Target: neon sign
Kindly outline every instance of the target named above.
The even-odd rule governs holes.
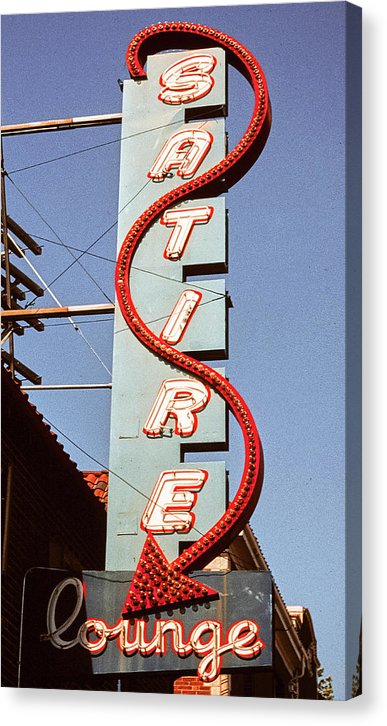
[[[227,573],[200,572],[200,577],[206,579],[206,588],[217,587],[220,600],[207,602],[204,596],[201,604],[188,608],[182,608],[172,617],[172,612],[149,614],[143,617],[130,619],[119,616],[127,585],[134,572],[88,571],[80,572],[40,568],[33,568],[26,573],[23,591],[23,613],[20,649],[21,687],[42,687],[49,682],[59,684],[71,674],[72,679],[90,678],[90,674],[119,677],[135,673],[170,673],[177,670],[177,676],[195,673],[209,685],[222,672],[237,672],[252,667],[271,668],[273,664],[273,583],[269,572],[256,571],[252,572],[234,571]]]
[[[193,655],[199,657],[198,675],[209,683],[219,675],[223,657],[254,661],[266,648],[254,615],[228,619],[227,629],[217,617],[202,617],[187,628],[180,619],[161,619],[161,613],[197,611],[222,597],[212,581],[203,583],[189,576],[191,572],[202,569],[227,548],[248,521],[259,498],[263,477],[263,457],[259,435],[252,414],[242,397],[222,373],[188,354],[188,339],[204,302],[205,288],[186,283],[178,299],[174,296],[157,334],[143,318],[135,300],[143,286],[133,284],[134,258],[147,234],[164,235],[159,250],[160,262],[174,271],[190,256],[204,224],[210,240],[218,228],[214,221],[223,205],[215,198],[203,199],[203,189],[215,196],[239,179],[262,151],[270,128],[270,106],[265,77],[253,54],[228,35],[204,26],[187,23],[162,23],[139,32],[128,46],[127,63],[133,80],[146,78],[141,59],[169,44],[181,47],[188,36],[190,48],[195,40],[199,49],[169,65],[156,77],[158,86],[152,101],[164,108],[205,104],[214,108],[217,89],[215,77],[220,65],[215,56],[219,46],[248,79],[255,93],[254,109],[246,131],[234,149],[211,165],[208,160],[225,147],[216,139],[217,122],[212,122],[211,131],[195,122],[165,137],[144,172],[151,182],[165,189],[132,223],[119,250],[116,268],[116,294],[120,312],[129,333],[149,362],[152,372],[156,361],[169,367],[155,386],[142,380],[141,370],[134,370],[138,384],[142,384],[141,407],[142,415],[125,436],[112,435],[113,447],[124,438],[128,452],[151,446],[163,452],[163,465],[154,457],[148,478],[149,495],[132,533],[142,545],[127,594],[121,600],[121,617],[109,626],[106,619],[89,617],[79,626],[76,636],[68,640],[62,637],[78,617],[86,594],[78,578],[67,578],[56,587],[48,603],[46,640],[57,649],[68,650],[77,645],[103,660],[108,642],[115,640],[120,654],[130,658],[167,655],[167,634],[174,653],[187,660]],[[172,451],[175,439],[184,442],[195,440],[213,410],[219,411],[226,406],[234,416],[243,434],[245,456],[241,480],[231,501],[219,515],[219,505],[208,507],[208,518],[215,517],[206,532],[197,529],[197,512],[201,498],[213,490],[217,461],[195,466],[177,460],[171,464],[164,453]],[[57,624],[56,613],[59,595],[72,584],[78,597],[73,612],[61,626]],[[110,480],[108,518],[115,524],[113,547],[117,547],[117,538],[127,535],[128,526],[117,529],[118,520],[129,521],[131,513],[117,511]],[[185,549],[174,558],[167,557],[168,547],[177,535],[182,543],[189,536]],[[141,84],[133,84],[133,93],[141,95]],[[154,299],[145,294],[146,303],[150,306]],[[256,614],[256,599],[249,607]],[[167,275],[154,273],[161,282]],[[215,293],[218,279],[210,282]],[[200,253],[208,251],[201,242]],[[207,55],[202,48],[214,48]],[[122,356],[117,366],[122,372]],[[267,589],[265,603],[271,601]],[[153,626],[148,621],[155,614]]]
[[[214,84],[214,80],[211,74],[216,64],[216,60],[215,56],[202,54],[191,56],[175,63],[162,73],[160,80],[160,84],[163,88],[158,97],[162,102],[173,105],[192,102],[201,98],[210,92]]]
[[[155,181],[162,181],[171,170],[177,169],[177,175],[185,179],[192,178],[210,149],[213,141],[212,135],[204,129],[180,130],[172,135],[164,145],[148,173],[148,177]]]
[[[168,320],[161,333],[161,338],[170,344],[177,344],[182,338],[186,328],[192,317],[202,298],[202,294],[193,290],[185,290],[181,295],[174,308]]]
[[[187,384],[177,381],[164,381],[143,430],[148,436],[161,437],[170,415],[176,419],[175,435],[190,436],[198,424],[197,412],[207,404],[206,390],[210,389],[223,398],[234,415],[243,433],[245,448],[245,462],[241,481],[235,496],[221,518],[203,535],[173,562],[166,565],[171,577],[164,590],[159,590],[153,579],[158,572],[160,547],[149,530],[135,576],[130,587],[123,614],[124,619],[170,605],[180,577],[208,563],[228,545],[248,520],[259,498],[263,476],[263,460],[260,440],[254,420],[243,398],[222,375],[172,346],[180,340],[186,324],[197,308],[188,297],[190,291],[180,298],[161,335],[156,335],[141,318],[133,302],[130,283],[130,273],[134,254],[151,225],[159,219],[162,224],[175,223],[174,233],[168,242],[163,256],[172,260],[181,257],[198,212],[198,220],[210,224],[210,215],[207,210],[188,210],[188,215],[170,212],[170,207],[210,184],[213,191],[223,179],[232,184],[264,147],[270,125],[270,108],[266,82],[259,64],[249,51],[231,37],[207,27],[188,23],[163,23],[139,32],[127,48],[127,64],[133,79],[145,78],[141,59],[156,48],[159,41],[169,36],[181,46],[185,35],[197,38],[198,43],[219,45],[225,48],[230,58],[247,76],[255,94],[254,110],[248,128],[235,148],[209,170],[192,179],[211,147],[212,139],[206,130],[190,129],[172,134],[159,153],[147,176],[162,183],[168,173],[177,169],[177,175],[190,181],[157,198],[138,218],[125,237],[118,256],[116,271],[116,294],[124,320],[138,340],[154,355],[193,377]],[[214,86],[211,77],[214,67],[200,52],[195,63],[192,56],[169,67],[160,77],[161,91],[157,97],[164,104],[188,104],[204,94],[210,95]],[[179,592],[179,603],[190,604],[203,594],[196,593],[195,587],[186,587],[183,595]],[[208,593],[207,598],[216,597],[216,593]]]
[[[107,649],[109,642],[114,641],[120,653],[127,658],[157,656],[165,658],[168,654],[168,640],[172,653],[185,660],[193,654],[199,659],[197,674],[205,682],[211,683],[220,673],[224,656],[230,654],[242,660],[253,660],[265,649],[265,644],[260,636],[260,626],[252,619],[246,618],[238,620],[225,630],[224,625],[219,620],[210,618],[202,620],[187,628],[179,619],[156,619],[151,623],[143,619],[132,621],[120,618],[111,626],[104,619],[89,617],[78,626],[80,614],[85,601],[86,589],[79,578],[72,576],[64,579],[55,587],[49,599],[46,616],[46,632],[40,635],[41,642],[48,642],[59,651],[68,651],[78,646],[82,647],[92,656],[101,657]],[[76,595],[72,610],[62,623],[59,618],[60,601],[70,589]]]
[[[165,380],[160,389],[153,407],[145,424],[143,430],[148,436],[155,437],[162,436],[168,420],[171,415],[176,421],[174,434],[184,437],[191,436],[198,426],[198,413],[204,409],[208,402],[211,394],[208,386],[204,385],[200,380],[181,378],[182,379]]]
[[[167,210],[160,219],[160,223],[168,227],[174,227],[165,249],[164,256],[169,260],[176,260],[181,258],[183,254],[195,224],[206,224],[212,218],[214,207],[206,206],[204,207],[191,207],[187,209],[181,209]]]
[[[155,486],[150,499],[145,509],[141,522],[141,527],[148,532],[154,533],[170,534],[177,531],[184,532],[190,532],[195,523],[195,515],[191,511],[197,500],[197,495],[201,490],[208,477],[207,472],[202,470],[174,470],[162,472]]]

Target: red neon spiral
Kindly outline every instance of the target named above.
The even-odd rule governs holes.
[[[253,418],[243,398],[225,378],[208,366],[168,345],[151,331],[140,317],[132,300],[130,288],[130,268],[136,250],[147,230],[168,207],[188,197],[198,196],[205,185],[213,191],[222,179],[230,186],[241,177],[257,158],[264,147],[270,128],[271,117],[269,97],[265,77],[255,57],[237,41],[224,33],[203,25],[175,22],[165,22],[146,28],[137,34],[129,45],[127,52],[127,64],[132,77],[137,79],[147,77],[142,66],[148,54],[157,50],[174,47],[198,47],[219,45],[226,50],[228,59],[246,76],[254,91],[254,109],[247,129],[237,145],[219,162],[209,170],[157,199],[137,219],[125,237],[119,253],[116,268],[116,294],[124,318],[137,339],[160,358],[198,378],[220,395],[229,406],[240,426],[244,437],[245,455],[244,469],[237,492],[224,514],[213,526],[170,565],[169,570],[176,577],[205,565],[224,550],[226,545],[241,531],[253,512],[260,494],[263,478],[263,458],[260,438]],[[132,587],[135,583],[138,591],[139,582],[134,577],[126,606],[131,615],[158,609],[174,602],[172,595],[143,595],[138,597]],[[160,551],[152,535],[148,535],[136,574],[142,573],[148,556],[155,551],[160,561]],[[175,604],[188,604],[192,598],[180,595]]]

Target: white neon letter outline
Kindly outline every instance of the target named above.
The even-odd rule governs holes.
[[[68,641],[64,640],[61,636],[73,623],[76,619],[79,613],[83,603],[84,593],[82,582],[76,577],[70,577],[63,580],[54,588],[49,601],[47,611],[47,627],[48,633],[41,638],[50,640],[53,646],[62,650],[72,648],[78,642],[76,637]],[[59,598],[63,590],[69,586],[75,587],[76,596],[76,603],[73,612],[67,618],[62,625],[58,626],[56,620],[56,610]]]
[[[162,472],[153,490],[149,501],[144,511],[141,522],[141,528],[146,531],[159,534],[188,533],[192,528],[195,521],[195,516],[192,510],[196,503],[198,495],[208,477],[208,473],[203,470],[173,470]]]
[[[201,293],[191,290],[185,290],[180,296],[160,335],[161,338],[173,346],[181,340],[190,321],[199,304],[202,297]]]
[[[180,378],[164,380],[160,387],[156,400],[143,428],[144,433],[153,438],[162,436],[169,416],[175,417],[175,424],[174,433],[183,437],[191,436],[197,429],[197,413],[204,409],[211,396],[210,389],[197,379]]]
[[[172,261],[180,259],[183,255],[185,249],[195,224],[205,224],[210,220],[215,209],[211,206],[205,206],[201,207],[193,207],[186,209],[174,209],[165,211],[159,222],[167,227],[174,227],[165,249],[164,254],[165,258]]]
[[[177,175],[185,179],[191,178],[194,174],[210,149],[213,141],[213,135],[204,129],[183,129],[172,135],[165,143],[149,172],[147,176],[155,181],[162,181],[168,172],[173,168],[177,168]]]
[[[159,82],[163,89],[157,98],[168,105],[178,105],[192,102],[197,100],[208,94],[212,90],[214,83],[214,78],[210,75],[215,67],[216,63],[216,57],[208,54],[200,54],[202,55],[190,56],[178,61],[165,70],[160,77]]]

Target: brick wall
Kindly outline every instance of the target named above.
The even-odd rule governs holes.
[[[197,695],[203,695],[208,696],[212,695],[211,692],[211,685],[207,685],[202,682],[197,676],[185,676],[187,677],[182,677],[176,680],[174,684],[174,694]]]
[[[3,379],[2,404],[2,492],[3,534],[2,588],[2,686],[16,686],[18,681],[18,660],[23,584],[25,573],[32,567],[53,567],[69,569],[104,569],[104,559],[106,528],[106,514],[103,506],[88,488],[81,473],[70,459],[24,395],[6,373],[2,372]]]
[[[230,695],[230,677],[227,675],[220,675],[216,680],[209,684],[206,684],[196,676],[184,676],[174,681],[174,693],[181,695],[190,695],[213,696],[217,695],[222,696],[226,696]]]

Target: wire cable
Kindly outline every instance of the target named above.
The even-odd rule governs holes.
[[[182,281],[147,269],[132,265],[131,269],[151,275],[182,285],[188,284],[197,289],[216,294],[222,297],[227,297],[226,293],[221,293],[212,289],[198,285],[194,282],[188,281]],[[72,245],[65,245],[70,249],[78,251],[104,261],[114,264],[117,264],[115,259],[93,253],[86,250],[84,252],[79,248]],[[30,236],[57,245],[61,244],[53,240],[36,235],[32,233],[29,233]]]
[[[30,165],[9,171],[8,174],[14,174],[35,168],[69,158],[83,153],[101,148],[127,140],[148,133],[174,125],[183,123],[179,120],[134,133],[122,138],[115,139],[71,152]]]
[[[130,134],[128,136],[122,137],[98,144],[94,145],[52,158],[27,166],[9,171],[8,174],[13,174],[28,170],[65,159],[70,157],[101,148],[130,139],[175,125],[184,123],[183,119],[178,119],[178,120]],[[200,113],[194,114],[189,118],[192,120],[201,116],[203,114]],[[224,107],[219,104],[216,108],[220,110]]]
[[[114,476],[115,476],[126,485],[142,497],[148,502],[154,504],[162,510],[162,506],[155,500],[154,500],[137,487],[112,470],[93,456],[90,454],[77,444],[54,424],[44,415],[42,415],[51,428],[53,428],[62,436],[86,456],[97,464],[102,470],[107,471]],[[201,536],[203,536],[202,532],[193,526],[192,528]]]
[[[151,179],[148,179],[141,188],[137,191],[135,195],[129,199],[123,207],[118,211],[117,220],[113,223],[100,235],[84,250],[82,251],[80,255],[61,272],[50,284],[52,284],[62,277],[68,270],[86,254],[111,230],[118,225],[118,218],[120,215],[136,198],[151,181]]]
[[[85,320],[81,321],[81,325],[96,323],[104,322],[108,322],[112,323],[113,322],[113,318],[101,318],[97,317],[90,320]],[[67,325],[72,324],[68,322],[61,322],[59,323],[45,323],[45,327],[55,327]],[[28,325],[24,327],[30,327],[32,326]]]
[[[83,269],[85,269],[79,261],[84,255],[88,254],[90,250],[96,244],[109,232],[118,225],[118,217],[125,209],[143,190],[151,181],[149,178],[145,183],[127,203],[119,211],[117,216],[117,220],[113,223],[102,233],[84,250],[81,253],[78,257],[74,257],[74,261],[71,263],[59,274],[49,283],[52,285],[56,282],[66,273],[72,268],[75,263],[80,264]],[[35,296],[28,304],[28,306],[32,305],[38,297]],[[113,304],[113,301],[105,295],[109,301]],[[60,240],[62,244],[66,247],[65,243]]]
[[[47,286],[44,280],[23,252],[15,240],[9,235],[14,245],[18,249],[25,261],[29,266],[42,284],[46,286],[46,290],[56,303],[59,307],[63,307],[60,301],[50,288],[51,287]],[[80,335],[87,345],[92,352],[99,361],[104,368],[109,374],[112,378],[112,373],[109,369],[105,364],[99,355],[78,325],[74,322],[73,318],[69,316],[69,324],[71,324],[74,330]]]
[[[113,322],[111,318],[97,318],[95,319],[82,321],[82,325],[94,323],[107,322]],[[199,303],[198,307],[206,305],[219,300],[225,297],[223,294],[215,298]],[[45,327],[55,327],[67,325],[72,324],[69,322],[62,322],[60,323],[45,323]],[[168,319],[171,315],[166,315],[150,321],[146,321],[145,324],[149,325],[153,323]],[[130,330],[126,327],[115,331],[115,335],[116,334]],[[31,327],[29,324],[24,327]]]
[[[68,250],[75,260],[69,265],[53,280],[48,284],[52,285],[70,269],[77,262],[99,288],[108,301],[112,303],[113,302],[105,293],[93,277],[80,262],[81,257],[87,253],[101,239],[118,224],[118,218],[124,210],[143,190],[151,181],[149,178],[140,190],[130,199],[118,213],[116,221],[111,225],[96,239],[77,257],[74,256],[69,248]],[[26,202],[30,205],[42,220],[49,228],[62,245],[66,247],[62,240],[52,227],[43,217],[27,198],[21,190],[17,186],[10,175],[13,172],[7,172],[7,175],[14,186],[24,198]],[[155,130],[153,129],[135,133],[127,138],[144,133]],[[33,304],[37,298],[35,297],[28,303],[27,307]],[[200,126],[201,129],[208,121],[206,118]],[[174,124],[183,123],[181,119],[173,123]],[[172,125],[171,123],[158,127],[161,128]],[[200,112],[197,117],[203,116]],[[223,108],[219,104],[218,109]],[[111,142],[105,142],[104,145],[107,143],[113,143]],[[190,118],[193,120],[194,116]]]
[[[201,306],[207,305],[214,302],[224,298],[225,296],[222,294],[217,297],[203,302],[200,302],[197,306],[197,308]],[[164,316],[162,316],[156,319],[155,319],[148,321],[144,321],[146,325],[149,325],[163,320],[167,320],[170,316],[170,314]],[[127,327],[116,330],[114,334],[122,333],[123,332],[131,330],[128,326]]]
[[[102,470],[107,471],[111,474],[115,476],[128,486],[134,491],[142,497],[148,502],[155,504],[161,508],[161,505],[157,504],[157,500],[154,500],[137,487],[125,479],[120,475],[114,472],[108,467],[93,456],[77,444],[58,427],[54,424],[44,415],[44,418],[51,428],[53,428],[62,436],[80,451],[90,459],[96,463]],[[202,537],[204,535],[199,530],[193,527]]]
[[[102,463],[77,444],[58,427],[54,424],[44,415],[45,420],[51,428],[53,428],[71,444],[99,466],[103,470],[116,477],[126,485],[130,487],[134,491],[141,496],[148,502],[154,504],[160,508],[162,508],[160,504],[158,504],[157,500],[154,500],[121,476]],[[248,565],[250,570],[250,563],[237,558],[233,554],[232,558],[235,563],[246,567]],[[204,534],[197,527],[193,526],[192,528],[201,538]]]
[[[58,240],[61,245],[66,249],[66,245],[52,227],[42,215],[39,211],[34,205],[27,197],[24,193],[16,184],[12,178],[7,174],[10,181],[19,193],[24,199],[27,203],[35,212],[39,217],[47,226],[54,235]],[[68,251],[74,259],[74,261],[72,264],[78,263],[87,275],[98,288],[105,298],[111,303],[114,303],[105,292],[99,284],[91,274],[79,261],[74,255],[71,250],[68,249]],[[27,308],[37,299],[37,295],[33,300],[28,303]],[[56,279],[49,283],[49,287],[61,276],[59,275]]]
[[[79,326],[76,326],[77,331],[80,335],[81,337],[88,346],[95,356],[99,361],[103,367],[107,372],[110,376],[112,379],[112,371],[108,368],[94,348],[83,332]]]

